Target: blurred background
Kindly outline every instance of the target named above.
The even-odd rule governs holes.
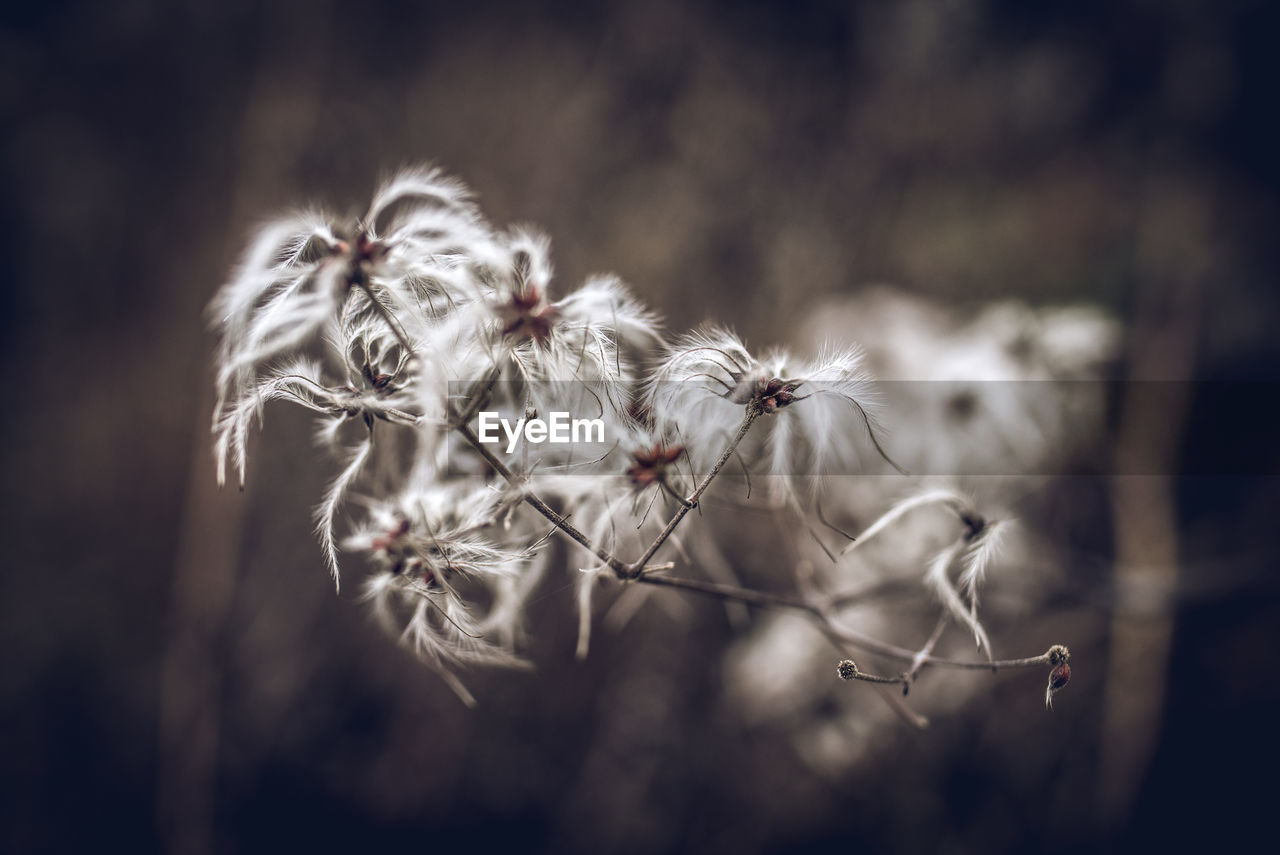
[[[15,403],[4,421],[5,549],[0,587],[0,850],[235,852],[519,845],[524,851],[778,851],[801,848],[949,851],[1098,851],[1223,842],[1270,827],[1276,683],[1269,675],[1280,617],[1275,426],[1277,223],[1276,5],[1261,2],[613,3],[49,2],[7,8],[0,33],[4,254],[3,351]],[[1013,554],[989,590],[996,651],[1026,656],[1061,640],[1073,648],[1074,681],[1045,713],[1041,672],[922,679],[911,700],[934,722],[925,732],[904,727],[865,686],[832,685],[836,657],[771,615],[745,622],[715,602],[653,599],[623,626],[598,630],[588,660],[576,663],[571,591],[548,585],[531,610],[530,673],[473,672],[474,712],[376,630],[348,587],[335,598],[308,517],[327,476],[302,413],[276,407],[254,451],[246,492],[216,490],[208,435],[213,341],[203,311],[257,221],[308,202],[355,215],[388,170],[433,160],[472,185],[493,223],[534,222],[551,234],[562,292],[589,272],[615,271],[678,332],[709,318],[734,326],[753,347],[863,337],[878,367],[912,379],[957,379],[970,357],[1002,378],[1035,378],[1018,367],[1057,328],[1083,338],[1068,376],[1166,381],[1160,407],[1146,406],[1133,386],[1107,385],[1082,436],[1116,463],[990,489],[1042,547]],[[767,535],[736,532],[722,525],[725,552],[748,583],[768,574]],[[853,479],[845,523],[856,528],[894,497]],[[881,628],[908,646],[922,640],[910,614]]]

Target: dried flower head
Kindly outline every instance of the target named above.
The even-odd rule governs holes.
[[[415,339],[429,331],[438,315],[434,304],[454,305],[478,298],[485,273],[501,255],[492,234],[469,201],[465,188],[434,170],[410,170],[395,177],[376,194],[365,215],[352,227],[320,212],[306,212],[267,224],[253,241],[232,281],[222,288],[209,309],[221,338],[213,420],[217,441],[219,484],[224,481],[227,456],[231,454],[243,486],[248,413],[259,413],[263,400],[258,378],[277,360],[295,358],[309,351],[320,333],[327,331],[335,338],[349,337],[351,327],[378,325],[410,352]]]
[[[667,468],[677,460],[684,452],[683,447],[677,444],[668,446],[656,442],[650,447],[633,451],[631,456],[634,462],[625,472],[633,484],[641,487],[665,481],[667,477]]]
[[[371,506],[367,523],[344,542],[346,548],[365,553],[375,571],[365,584],[365,598],[373,603],[378,620],[401,637],[419,658],[443,672],[455,664],[470,663],[507,665],[520,664],[508,644],[517,635],[520,610],[509,598],[532,590],[528,578],[537,576],[530,562],[538,546],[506,546],[498,520],[513,499],[483,487],[460,485],[404,493],[395,502]],[[524,584],[510,584],[524,577]],[[456,690],[461,685],[450,679]]]
[[[747,408],[778,418],[765,421],[756,437],[739,450],[748,466],[763,467],[771,474],[781,476],[811,475],[855,471],[863,455],[859,446],[865,440],[884,457],[878,438],[873,390],[857,349],[832,350],[812,361],[796,360],[784,351],[774,351],[756,359],[733,333],[717,328],[707,328],[682,338],[668,348],[664,361],[647,386],[646,405],[660,434],[685,444],[699,466],[704,466],[738,427]]]

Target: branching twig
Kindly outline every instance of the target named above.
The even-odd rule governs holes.
[[[801,598],[733,586],[714,582],[655,574],[647,572],[630,580],[638,583],[673,588],[757,607],[792,609],[814,614],[813,606],[807,601]]]
[[[940,639],[949,621],[944,613],[939,619],[932,633],[913,660],[906,676],[908,681],[904,684],[904,694],[907,692],[910,682],[914,681],[920,670]]]
[[[600,560],[621,577],[631,572],[629,565],[593,544],[589,538],[534,493],[526,492],[523,497],[524,501],[534,508],[564,533],[584,548],[596,555]],[[513,472],[482,443],[467,424],[459,423],[456,428],[466,440],[495,472],[513,485],[520,485],[520,478]]]
[[[996,671],[1049,664],[1052,650],[1035,657],[980,662],[932,656],[927,650],[913,651],[834,624],[830,616],[829,607],[801,597],[765,592],[718,583],[657,574],[668,565],[649,567],[648,562],[698,501],[733,454],[761,412],[757,407],[749,406],[738,430],[707,475],[638,560],[630,565],[596,545],[584,534],[533,492],[526,492],[522,499],[574,541],[595,555],[622,580],[683,590],[755,607],[791,609],[805,613],[833,640],[875,654],[907,663],[913,676],[924,664],[952,668]],[[466,423],[455,420],[456,429],[496,473],[515,486],[520,483],[519,477],[486,447]],[[886,679],[872,681],[902,683],[902,678]]]
[[[731,458],[757,418],[761,415],[762,411],[754,401],[747,406],[746,413],[736,433],[726,446],[718,459],[706,476],[684,503],[676,511],[667,525],[641,557],[630,566],[626,578],[637,578],[642,572],[644,567],[663,544],[668,539],[691,509],[696,507],[702,495],[706,491],[727,462]]]

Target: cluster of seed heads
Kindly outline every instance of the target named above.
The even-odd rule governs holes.
[[[485,220],[462,185],[433,169],[404,171],[381,188],[354,228],[308,211],[265,225],[211,307],[220,336],[213,431],[220,484],[230,468],[244,487],[249,435],[268,401],[287,400],[318,415],[324,438],[344,464],[316,511],[316,531],[334,584],[340,579],[339,547],[362,554],[374,570],[365,580],[365,596],[381,621],[470,702],[453,666],[521,664],[516,647],[531,594],[550,565],[547,525],[566,536],[566,561],[578,591],[579,655],[587,654],[594,584],[606,572],[625,582],[681,588],[748,604],[791,607],[822,623],[828,614],[811,600],[650,573],[674,564],[649,564],[663,547],[727,561],[715,539],[679,526],[731,459],[747,473],[767,472],[777,508],[798,511],[803,526],[817,503],[810,486],[831,471],[864,471],[866,462],[894,464],[880,443],[874,396],[857,346],[827,347],[808,360],[779,349],[756,354],[728,329],[708,325],[670,341],[659,320],[613,276],[592,276],[579,288],[554,300],[549,241],[529,229],[497,230]],[[924,584],[948,618],[969,631],[990,662],[990,643],[977,617],[978,589],[1002,531],[956,492],[934,489],[912,495],[883,514],[846,551],[880,535],[917,508],[933,505],[953,510],[964,530],[925,570]],[[508,449],[505,459],[489,451],[471,425],[482,405],[534,419],[538,413],[593,408],[616,442],[599,461],[601,478],[583,475],[571,451]],[[1046,704],[1070,679],[1066,648],[1053,648]],[[909,684],[909,677],[875,677],[846,659],[838,667],[840,679]],[[339,542],[339,511],[359,498],[362,520]],[[462,463],[450,458],[449,437],[466,439]]]

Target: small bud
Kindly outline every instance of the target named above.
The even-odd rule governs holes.
[[[853,660],[846,659],[841,661],[838,665],[837,673],[842,680],[850,681],[856,679],[859,673],[857,665]]]
[[[1053,645],[1048,652],[1048,656],[1050,664],[1055,666],[1069,662],[1070,656],[1068,648],[1063,645]]]
[[[1070,667],[1064,660],[1051,670],[1046,693],[1046,709],[1052,709],[1052,697],[1068,684],[1071,672]]]

